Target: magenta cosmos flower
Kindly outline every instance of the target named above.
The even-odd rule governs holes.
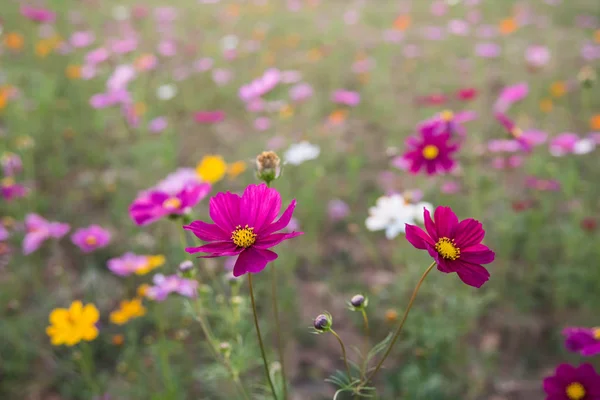
[[[204,198],[207,196],[211,189],[211,185],[207,183],[195,183],[189,182],[179,191],[174,194],[170,194],[164,191],[156,190],[150,192],[135,200],[129,209],[130,216],[137,225],[147,225],[169,215],[181,215],[188,212]]]
[[[14,178],[11,176],[7,176],[0,181],[0,193],[5,200],[10,201],[17,198],[21,198],[27,196],[27,188],[24,186],[15,182]]]
[[[570,351],[579,353],[584,356],[592,356],[600,353],[600,328],[591,328],[569,327],[564,329],[562,333],[565,337],[565,347]]]
[[[455,213],[448,207],[439,206],[434,213],[433,221],[428,210],[424,208],[424,223],[427,233],[419,227],[414,225],[406,224],[406,238],[415,248],[428,251],[437,264],[438,270],[447,273],[456,272],[461,280],[469,286],[480,287],[489,279],[490,273],[480,264],[489,264],[495,259],[495,253],[481,243],[485,235],[482,225],[479,221],[471,218],[459,222]]]
[[[591,364],[584,364],[578,367],[574,367],[567,364],[560,364],[557,368],[553,376],[545,378],[543,383],[544,391],[547,393],[546,400],[600,400],[600,375],[598,375]]]
[[[402,157],[410,162],[410,167],[409,171],[414,174],[418,173],[424,167],[427,174],[430,175],[443,172],[449,172],[455,167],[456,163],[450,156],[458,150],[458,145],[450,143],[451,136],[452,132],[445,128],[440,131],[440,123],[429,123],[421,126],[419,130],[420,137],[409,137],[406,142],[409,149]]]
[[[56,13],[48,9],[39,7],[34,7],[22,5],[20,10],[22,15],[32,21],[42,23],[53,23],[56,18]]]
[[[76,245],[85,253],[89,253],[97,249],[105,247],[108,245],[111,239],[111,235],[109,231],[97,225],[90,225],[89,227],[78,229],[71,237],[72,242]]]
[[[54,222],[50,222],[38,215],[33,213],[27,215],[25,218],[25,227],[26,233],[22,244],[23,252],[26,255],[30,254],[38,249],[45,240],[52,238],[59,239],[66,235],[70,229],[69,225],[65,223]]]
[[[108,269],[116,275],[121,276],[127,276],[132,274],[147,267],[148,263],[148,257],[140,255],[130,252],[129,252],[124,254],[120,257],[113,258],[108,260],[107,265]]]
[[[202,258],[239,255],[234,267],[233,274],[237,277],[247,273],[257,273],[263,270],[268,262],[275,260],[279,256],[269,249],[284,241],[302,234],[302,232],[276,233],[287,227],[292,217],[296,203],[294,199],[276,222],[275,219],[281,210],[281,195],[274,189],[268,188],[266,184],[248,186],[241,196],[227,192],[218,194],[209,201],[209,215],[216,224],[209,224],[202,221],[195,221],[183,228],[192,231],[198,238],[209,243],[199,247],[192,247],[184,249],[189,253],[210,253]]]

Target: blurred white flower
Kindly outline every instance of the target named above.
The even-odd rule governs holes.
[[[123,21],[128,19],[130,15],[129,9],[125,6],[123,5],[119,5],[112,8],[112,15],[115,20]]]
[[[430,203],[422,202],[415,204],[411,204],[407,202],[401,194],[394,194],[389,196],[383,196],[377,199],[375,206],[369,209],[369,216],[365,222],[367,229],[371,231],[385,230],[386,238],[391,240],[401,233],[405,233],[405,224],[423,223],[423,208],[433,211],[433,207]]]
[[[582,139],[576,142],[574,146],[573,147],[573,153],[579,155],[583,154],[587,154],[591,152],[595,149],[595,143],[592,139],[586,138],[587,139]]]
[[[174,98],[177,93],[177,88],[175,85],[171,84],[166,84],[158,87],[157,92],[157,98],[161,100],[169,100],[173,98]]]
[[[239,41],[239,40],[236,35],[231,34],[226,36],[221,39],[222,46],[224,50],[232,50],[237,48]]]
[[[296,144],[291,145],[288,149],[284,154],[284,163],[289,164],[295,165],[299,165],[306,161],[315,159],[319,156],[320,152],[320,148],[318,145],[314,145],[306,141],[301,142]]]

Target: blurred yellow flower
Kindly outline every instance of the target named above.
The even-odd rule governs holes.
[[[134,104],[134,111],[137,116],[141,116],[145,114],[147,110],[147,106],[143,102],[139,102]]]
[[[594,35],[594,39],[596,43],[600,44],[600,29],[599,29],[595,31]]]
[[[290,105],[286,105],[282,107],[279,112],[280,118],[284,119],[288,119],[294,115],[294,111],[292,107]]]
[[[592,117],[590,120],[590,126],[592,130],[600,130],[600,114],[597,114],[593,116]]]
[[[49,316],[49,320],[51,325],[46,328],[46,334],[50,337],[52,345],[58,346],[64,344],[68,346],[72,346],[82,341],[93,341],[98,335],[98,330],[95,325],[99,319],[99,310],[92,304],[83,305],[81,301],[73,301],[69,309],[61,308],[57,308],[52,311]]]
[[[395,30],[403,31],[407,30],[410,26],[412,21],[410,15],[399,15],[394,21],[393,25]]]
[[[137,288],[136,292],[137,296],[142,297],[146,297],[147,292],[150,287],[150,285],[146,284],[142,284]]]
[[[18,33],[14,32],[10,32],[5,35],[3,42],[6,47],[11,50],[17,51],[22,49],[24,45],[24,39],[22,35]]]
[[[111,323],[119,325],[122,325],[126,323],[130,320],[145,315],[146,311],[145,307],[142,304],[142,300],[139,298],[135,298],[129,301],[127,300],[120,301],[120,308],[112,312],[111,311],[109,318]]]
[[[8,97],[5,93],[1,92],[0,93],[0,110],[4,109],[6,106],[8,102]]]
[[[113,345],[120,346],[124,343],[124,336],[121,334],[116,334],[112,336],[112,341]]]
[[[166,258],[162,255],[155,255],[153,256],[147,256],[147,264],[142,268],[137,269],[135,272],[136,275],[144,275],[153,270],[165,264]]]
[[[314,48],[309,50],[307,56],[309,61],[312,62],[316,62],[320,60],[323,56],[323,52],[318,48]]]
[[[398,314],[396,310],[392,309],[388,309],[385,313],[385,320],[389,323],[395,322],[397,320],[398,316]]]
[[[196,172],[202,180],[212,184],[221,180],[224,176],[227,170],[227,164],[221,156],[215,155],[207,155],[199,162],[196,168]]]
[[[234,179],[245,171],[247,167],[246,168],[246,163],[243,161],[238,161],[229,165],[227,173],[230,179]]]
[[[550,92],[552,96],[557,98],[565,95],[567,91],[567,87],[565,82],[563,81],[557,81],[552,84],[550,88]]]
[[[499,30],[501,34],[506,35],[510,34],[517,30],[518,25],[515,19],[513,18],[506,18],[501,21],[499,25]]]
[[[41,40],[35,44],[35,55],[41,58],[45,58],[52,50],[53,49],[51,43],[50,44],[48,40]]]
[[[542,99],[539,104],[540,110],[545,113],[548,113],[552,111],[553,107],[553,103],[552,99],[546,98],[544,99]]]
[[[81,77],[81,69],[82,69],[80,65],[68,65],[66,69],[66,75],[68,78],[73,80],[82,78]]]

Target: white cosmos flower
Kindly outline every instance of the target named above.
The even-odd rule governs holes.
[[[126,6],[122,5],[118,5],[112,8],[112,15],[114,19],[119,21],[123,21],[128,19],[130,15],[129,9]]]
[[[595,143],[592,139],[586,138],[580,140],[576,142],[573,148],[573,153],[578,155],[585,154],[592,152],[595,148]]]
[[[423,223],[423,207],[431,211],[433,207],[430,203],[422,202],[415,204],[408,204],[401,194],[395,194],[390,196],[383,196],[376,200],[376,206],[369,208],[369,216],[365,222],[367,229],[371,231],[385,230],[387,239],[392,239],[401,233],[405,233],[405,224]]]
[[[157,92],[157,97],[161,100],[169,100],[173,98],[174,98],[177,93],[177,89],[175,85],[171,84],[166,84],[158,87]]]
[[[299,165],[306,161],[315,159],[319,156],[320,152],[320,148],[318,145],[314,145],[306,141],[301,142],[296,144],[291,145],[288,150],[284,154],[284,163],[295,165]]]

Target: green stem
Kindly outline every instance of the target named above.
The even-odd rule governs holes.
[[[82,353],[81,357],[79,358],[79,362],[82,374],[93,395],[100,394],[101,391],[98,385],[93,378],[94,374],[94,364],[93,355],[89,343],[83,342],[81,347]]]
[[[176,393],[176,387],[173,381],[169,363],[169,359],[168,350],[166,346],[166,336],[163,316],[161,312],[157,312],[156,315],[158,316],[157,321],[159,332],[159,336],[160,340],[159,345],[159,352],[161,371],[163,375],[163,379],[170,398]]]
[[[252,274],[248,272],[248,278],[249,292],[252,306],[254,321],[257,337],[259,344],[263,361],[266,376],[272,392],[274,399],[277,400],[277,394],[270,375],[269,366],[267,360],[263,342],[260,330],[257,313],[254,294],[253,290],[252,279]]]
[[[361,310],[361,313],[363,317],[364,327],[365,332],[364,349],[364,360],[361,371],[361,378],[365,376],[366,370],[367,365],[366,365],[368,361],[367,356],[369,350],[370,344],[370,331],[368,317],[365,309],[364,306]]]
[[[401,332],[406,320],[415,300],[419,290],[426,277],[435,266],[437,262],[432,262],[432,263],[423,274],[414,290],[399,326],[398,327],[391,342],[390,343],[386,351],[374,370],[366,379],[361,386],[368,384],[378,372],[381,368],[384,362],[389,355]]]
[[[352,380],[351,371],[348,363],[346,350],[343,342],[339,335],[332,329],[330,329],[330,332],[335,336],[339,343],[341,347],[343,358],[344,363],[347,371],[349,382],[353,381]]]
[[[277,271],[274,263],[272,263],[271,270],[272,296],[272,306],[275,319],[275,329],[278,348],[279,357],[281,366],[282,382],[283,386],[283,396],[284,400],[287,399],[287,387],[285,367],[284,354],[284,345],[281,334],[281,326],[279,316],[277,300]]]

